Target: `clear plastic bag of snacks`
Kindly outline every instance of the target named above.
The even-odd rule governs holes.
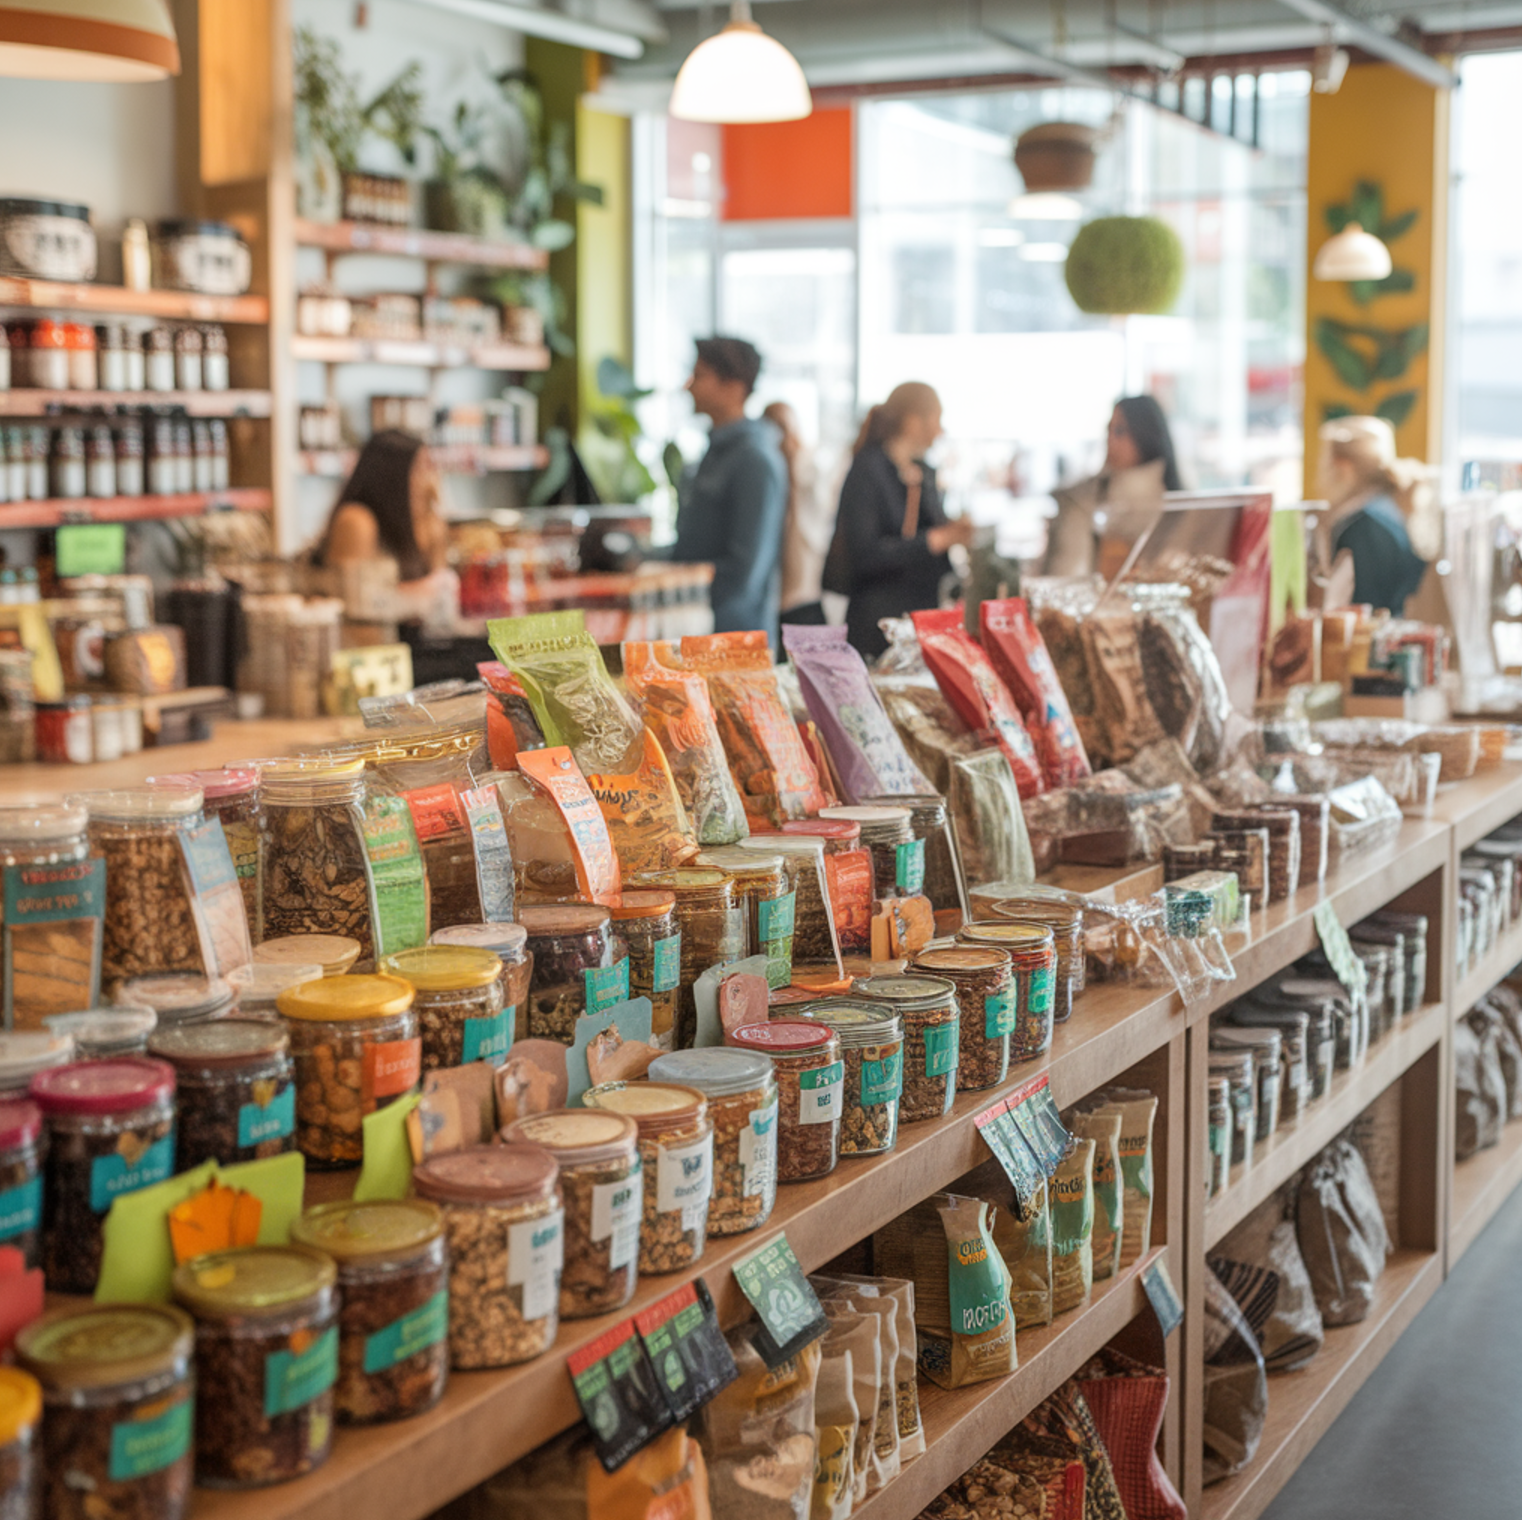
[[[1026,822],[1032,834],[1055,837],[1059,854],[1062,840],[1081,835],[1104,835],[1107,857],[1128,862],[1159,860],[1165,846],[1193,843],[1195,831],[1183,788],[1176,784],[1143,790],[1120,770],[1107,770],[1063,791],[1038,798],[1026,804]]]
[[[486,730],[492,765],[499,769],[512,768],[519,750],[531,750],[545,747],[545,737],[522,685],[501,662],[487,661],[478,663],[477,668],[487,692]]]
[[[1218,658],[1190,603],[1188,588],[1177,584],[1129,587],[1137,617],[1143,669],[1149,696],[1165,732],[1183,742],[1201,773],[1214,769],[1222,757],[1232,706]]]
[[[1090,767],[1065,694],[1045,645],[1023,598],[984,600],[979,609],[982,642],[995,669],[1016,700],[1037,751],[1047,783],[1052,787],[1065,786],[1090,774]]]
[[[986,881],[1026,882],[1034,880],[1036,871],[1032,845],[1014,776],[1002,750],[987,749],[975,754],[954,756],[949,767],[948,808],[955,833],[964,886],[968,890]]]
[[[888,649],[880,656],[872,674],[872,682],[910,758],[940,793],[945,794],[950,786],[950,763],[956,756],[975,754],[985,747],[984,741],[971,731],[949,704],[926,662],[910,617],[882,619],[880,625],[888,639]]]
[[[1329,793],[1331,840],[1329,855],[1332,868],[1336,869],[1363,858],[1392,843],[1398,837],[1403,821],[1400,805],[1372,776],[1336,788]]]

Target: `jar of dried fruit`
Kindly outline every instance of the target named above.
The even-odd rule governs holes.
[[[452,1366],[458,1370],[506,1366],[530,1360],[550,1348],[557,1334],[564,1239],[562,1202],[555,1158],[540,1146],[520,1144],[477,1146],[429,1158],[414,1170],[414,1193],[440,1206],[450,1258],[449,1340]]]
[[[583,1013],[624,1000],[618,993],[618,975],[609,910],[590,904],[539,904],[520,907],[519,919],[527,934],[527,947],[533,962],[526,1037],[554,1040],[569,1046],[574,1043],[576,1021]]]
[[[1010,1060],[1012,1064],[1031,1060],[1049,1050],[1053,1034],[1057,957],[1053,931],[1041,924],[1011,922],[971,923],[958,936],[959,943],[1000,949],[1010,957],[1016,1015],[1010,1035]]]
[[[844,1106],[839,1149],[843,1155],[878,1154],[893,1149],[897,1136],[899,1101],[903,1085],[904,1024],[891,1006],[838,997],[807,1005],[803,1014],[836,1030],[845,1067]]]
[[[39,1431],[42,1408],[41,1386],[32,1375],[18,1368],[0,1366],[0,1520],[35,1520],[40,1514],[43,1483]]]
[[[714,1132],[713,1188],[708,1207],[708,1234],[722,1236],[745,1232],[762,1226],[771,1215],[776,1196],[778,1092],[771,1061],[766,1055],[732,1048],[704,1048],[658,1056],[649,1069],[650,1080],[693,1087],[706,1095]]]
[[[330,1256],[302,1245],[244,1247],[202,1254],[176,1267],[172,1280],[173,1296],[195,1319],[196,1384],[209,1395],[198,1400],[195,1434],[197,1485],[215,1488],[251,1488],[288,1480],[313,1470],[326,1461],[331,1446],[338,1353],[336,1265]]]
[[[779,1093],[777,1162],[779,1183],[801,1181],[828,1175],[837,1165],[843,1114],[845,1074],[838,1036],[830,1026],[815,1020],[789,1017],[764,1024],[745,1025],[727,1034],[726,1045],[767,1055],[772,1063]]]
[[[411,985],[398,977],[376,974],[327,977],[283,992],[276,1004],[289,1032],[297,1082],[296,1117],[298,1149],[318,1168],[356,1165],[363,1159],[362,1118],[411,1092],[421,1080],[421,1047]]]
[[[211,1159],[226,1164],[266,1158],[295,1149],[295,1084],[289,1037],[281,1024],[253,1019],[222,1018],[211,1022],[159,1028],[149,1040],[148,1053],[171,1064],[175,1071],[178,1114],[176,1170],[185,1171]]]
[[[291,1225],[291,1240],[335,1259],[340,1293],[338,1369],[334,1390],[335,1414],[341,1424],[367,1424],[410,1417],[432,1407],[443,1394],[448,1374],[448,1265],[440,1210],[422,1199],[343,1201],[310,1207]]]
[[[71,1037],[48,1030],[34,1031],[0,1031],[0,1100],[26,1098],[33,1075],[43,1070],[68,1064],[74,1057],[74,1043]]]
[[[583,1096],[584,1105],[624,1114],[636,1122],[645,1181],[638,1272],[653,1275],[680,1270],[700,1260],[706,1247],[708,1210],[713,1180],[713,1125],[704,1095],[692,1087],[643,1081],[607,1083],[589,1090]]]
[[[615,929],[627,947],[629,958],[630,997],[643,996],[650,999],[652,1007],[652,1043],[665,1051],[673,1044],[681,976],[681,936],[676,914],[674,892],[657,889],[630,889],[609,905]]]
[[[527,932],[522,925],[514,922],[452,925],[435,930],[430,937],[429,944],[463,946],[490,951],[497,956],[500,964],[498,975],[507,1023],[509,1047],[518,1037],[526,1037],[527,1030],[525,1010],[532,970],[531,960],[527,948]]]
[[[545,1148],[557,1161],[564,1209],[565,1247],[558,1309],[563,1320],[606,1313],[624,1306],[635,1292],[643,1200],[643,1172],[638,1147],[639,1131],[634,1119],[612,1112],[582,1108],[553,1110],[519,1119],[501,1132],[506,1143],[525,1142]]]
[[[853,990],[860,996],[895,1009],[903,1019],[905,1032],[903,1089],[899,1106],[899,1123],[944,1117],[955,1100],[960,1020],[955,984],[947,978],[921,975],[882,975],[857,979]]]
[[[1007,953],[997,948],[962,945],[922,951],[912,959],[911,970],[949,979],[955,986],[960,1016],[958,1041],[959,1049],[956,1083],[958,1092],[979,1091],[999,1085],[1007,1075],[1015,1013],[1013,978]]]
[[[0,1100],[0,1246],[20,1251],[24,1267],[31,1269],[41,1265],[42,1195],[42,1118],[40,1109],[29,1100]]]
[[[415,991],[414,1005],[422,1046],[422,1069],[426,1071],[482,1061],[497,1067],[504,1061],[511,1036],[502,1001],[499,958],[491,951],[461,946],[423,946],[386,957],[377,969],[407,981]]]
[[[21,1330],[16,1338],[16,1359],[41,1384],[44,1415],[41,1446],[41,1513],[51,1520],[92,1520],[99,1516],[179,1520],[188,1513],[192,1488],[193,1326],[188,1316],[174,1306],[151,1304],[101,1304],[53,1309]]]
[[[175,1150],[174,1069],[166,1063],[142,1057],[76,1063],[44,1071],[33,1078],[30,1093],[43,1114],[47,1137],[44,1189],[43,1268],[49,1288],[56,1292],[93,1293],[103,1254],[103,1221],[116,1198],[166,1179],[172,1174]]]

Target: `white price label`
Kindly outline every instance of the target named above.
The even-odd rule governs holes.
[[[702,1214],[706,1209],[712,1186],[713,1139],[711,1132],[698,1141],[679,1146],[660,1147],[657,1183],[657,1209],[661,1214],[683,1210],[683,1228],[693,1228],[688,1222],[690,1210]]]
[[[564,1246],[561,1211],[557,1210],[549,1214],[508,1226],[507,1286],[521,1290],[520,1312],[524,1320],[538,1320],[550,1314],[557,1304]]]
[[[835,1122],[843,1116],[844,1078],[844,1062],[837,1061],[827,1066],[801,1073],[799,1080],[800,1104],[799,1123],[804,1125]]]
[[[776,1169],[778,1104],[775,1100],[767,1108],[751,1111],[748,1124],[739,1134],[738,1151],[743,1176],[742,1195],[748,1197],[762,1195],[775,1184]]]
[[[593,1185],[591,1235],[594,1245],[610,1240],[608,1267],[610,1271],[617,1271],[636,1260],[643,1203],[643,1173],[637,1167],[628,1178],[617,1182]]]

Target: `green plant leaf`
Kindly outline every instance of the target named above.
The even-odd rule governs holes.
[[[1379,281],[1354,281],[1348,283],[1348,290],[1355,302],[1361,306],[1367,305],[1381,295],[1407,293],[1415,288],[1416,278],[1414,272],[1406,269],[1393,269],[1390,275]]]
[[[1418,209],[1414,208],[1379,224],[1376,233],[1382,241],[1388,244],[1397,240],[1408,232],[1416,224],[1420,214]]]
[[[572,223],[552,219],[539,222],[531,231],[529,240],[534,247],[552,252],[562,250],[575,241],[576,229]]]
[[[1374,415],[1387,421],[1394,427],[1398,427],[1406,421],[1419,397],[1419,392],[1414,389],[1390,394],[1383,398],[1374,409]]]
[[[1383,224],[1384,216],[1383,189],[1376,181],[1360,180],[1355,187],[1349,206],[1353,217],[1366,231],[1373,232]]]
[[[1403,375],[1413,360],[1427,348],[1430,331],[1428,324],[1419,324],[1410,328],[1387,333],[1381,337],[1373,375],[1374,380],[1393,380]]]
[[[1351,210],[1346,205],[1329,205],[1324,212],[1324,220],[1329,231],[1334,235],[1341,232],[1353,218]]]
[[[686,470],[686,460],[675,440],[668,442],[662,452],[663,467],[668,480],[673,489],[679,489]]]
[[[1347,329],[1331,319],[1321,317],[1316,323],[1314,336],[1317,347],[1326,358],[1342,381],[1357,391],[1367,390],[1373,379],[1371,362],[1347,341]]]
[[[1357,415],[1354,409],[1345,403],[1337,402],[1325,402],[1322,408],[1322,422],[1328,422],[1351,416]]]
[[[544,506],[562,489],[570,477],[572,465],[567,430],[558,427],[547,429],[543,441],[549,453],[549,461],[534,483],[529,493],[528,504],[532,506]]]

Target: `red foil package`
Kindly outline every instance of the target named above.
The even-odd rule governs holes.
[[[994,669],[1013,696],[1036,749],[1048,788],[1058,789],[1091,775],[1091,768],[1069,706],[1044,641],[1023,598],[985,600],[980,607],[981,642]]]

